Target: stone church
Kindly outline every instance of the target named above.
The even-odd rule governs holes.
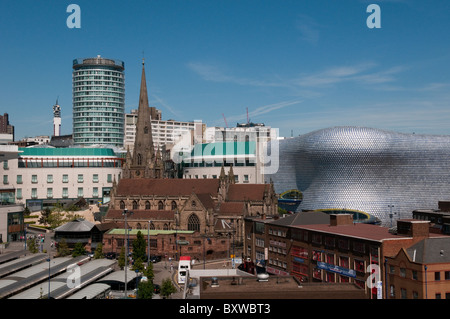
[[[141,229],[146,235],[148,227],[152,232],[152,247],[160,254],[173,253],[174,245],[170,234],[179,235],[184,231],[184,244],[188,246],[183,248],[185,253],[198,257],[205,249],[205,237],[208,241],[208,252],[213,256],[224,256],[230,253],[230,239],[238,247],[244,240],[244,216],[277,215],[277,198],[272,184],[236,184],[232,167],[222,168],[220,176],[216,179],[173,179],[163,178],[163,166],[160,155],[154,151],[151,128],[144,64],[143,63],[135,144],[132,154],[128,151],[122,177],[118,182],[114,181],[108,211],[104,218],[104,222],[114,222],[120,227],[124,227],[124,211],[127,210],[127,226],[132,229]],[[114,245],[111,237],[104,237]]]

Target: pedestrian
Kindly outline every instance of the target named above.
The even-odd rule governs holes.
[[[173,263],[171,263],[170,266],[170,272],[173,272]]]

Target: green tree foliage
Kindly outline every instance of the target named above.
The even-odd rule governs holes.
[[[28,249],[32,254],[33,252],[33,254],[38,252],[38,247],[37,247],[35,239],[28,239],[27,241],[27,245]]]
[[[85,254],[85,248],[83,244],[81,243],[76,243],[76,244],[72,253],[72,257],[75,257],[80,256]]]
[[[140,258],[139,258],[135,260],[133,265],[132,270],[138,270],[139,272],[143,272],[144,270],[144,264]]]
[[[59,257],[62,257],[70,255],[70,251],[67,244],[66,240],[63,238],[59,243],[57,252]]]
[[[94,259],[100,259],[104,258],[103,249],[103,247],[101,243],[99,244],[98,244],[94,253]]]
[[[138,285],[138,289],[137,298],[140,299],[152,299],[154,288],[153,281],[148,279],[146,280],[141,280]]]
[[[47,207],[41,213],[41,217],[39,219],[39,223],[46,225],[50,224],[49,223],[48,219],[51,214],[51,210]]]
[[[118,260],[118,266],[121,268],[119,269],[123,269],[125,265],[125,248],[126,247],[122,246],[120,254]]]
[[[140,259],[141,261],[145,260],[146,254],[146,242],[141,231],[138,231],[135,241],[134,239],[132,245],[133,249],[132,256],[134,260],[136,260]]]
[[[164,298],[168,298],[174,293],[177,291],[175,286],[173,284],[171,279],[169,278],[167,278],[162,281],[161,291],[160,293],[163,297]]]

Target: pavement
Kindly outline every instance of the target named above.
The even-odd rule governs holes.
[[[172,279],[172,282],[177,289],[177,292],[171,295],[169,299],[182,299],[183,295],[183,291],[181,287],[177,284],[177,276],[178,262],[174,261],[170,262],[163,260],[153,264],[154,279],[153,282],[155,284],[162,285],[162,281],[168,278]],[[160,295],[154,295],[152,299],[160,299]],[[174,269],[171,269],[170,265],[172,263]]]

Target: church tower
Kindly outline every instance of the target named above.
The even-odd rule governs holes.
[[[132,156],[128,149],[123,175],[124,178],[162,178],[163,172],[162,162],[155,153],[153,142],[151,123],[151,114],[148,99],[144,62],[143,60],[142,65],[142,70],[140,91],[136,131],[134,146]]]

